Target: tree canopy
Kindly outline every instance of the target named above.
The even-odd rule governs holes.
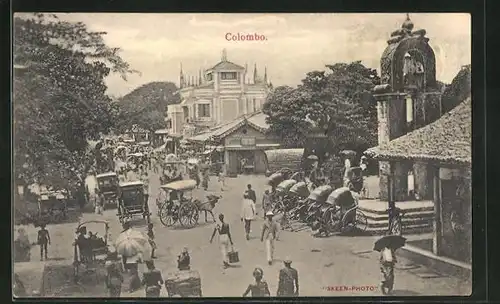
[[[442,109],[443,113],[449,111],[469,97],[471,93],[471,66],[470,64],[463,67],[457,74],[452,81],[451,84],[446,87],[443,93],[441,101],[442,103]]]
[[[332,65],[327,65],[327,71],[314,71],[307,73],[306,77],[297,88],[282,86],[276,88],[269,94],[262,111],[267,114],[271,133],[281,138],[286,147],[304,147],[313,134],[318,132],[327,136],[328,151],[336,151],[344,149],[361,150],[376,145],[377,124],[376,109],[376,104],[371,91],[380,81],[376,70],[365,67],[360,61],[349,63],[339,63]]]
[[[54,15],[35,14],[28,17],[15,17],[14,23],[14,63],[26,66],[25,71],[14,71],[13,102],[14,156],[15,154],[14,169],[17,178],[21,178],[27,183],[35,181],[53,185],[64,186],[77,178],[88,139],[97,139],[101,133],[107,133],[112,126],[117,109],[106,94],[104,78],[112,72],[118,73],[125,79],[128,74],[136,72],[118,55],[119,49],[108,47],[103,40],[104,32],[92,32],[82,23],[73,23],[60,20]]]
[[[117,104],[119,108],[119,113],[117,119],[116,126],[119,131],[124,131],[131,128],[134,124],[144,129],[152,131],[166,127],[164,120],[166,113],[167,105],[174,104],[180,102],[180,95],[177,93],[178,89],[174,83],[170,82],[152,82],[141,86],[118,100]]]

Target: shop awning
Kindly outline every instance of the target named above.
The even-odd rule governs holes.
[[[154,133],[158,135],[164,135],[168,134],[168,130],[166,129],[159,129],[158,131],[157,129]]]
[[[280,147],[280,144],[274,143],[265,143],[261,144],[257,144],[256,146],[260,148],[275,148]]]

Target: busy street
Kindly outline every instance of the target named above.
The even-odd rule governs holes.
[[[98,14],[90,13],[19,13],[14,17],[13,128],[13,297],[48,298],[82,297],[86,298],[384,296],[470,295],[472,289],[471,78],[470,49],[470,15],[464,14],[331,14]],[[456,37],[450,38],[437,20],[456,25]],[[261,32],[245,33],[246,25],[255,25]],[[314,45],[307,31],[317,36]],[[181,32],[163,31],[169,26]]]
[[[165,276],[167,272],[175,271],[177,257],[184,247],[188,248],[191,257],[192,269],[200,271],[203,288],[203,295],[209,297],[240,297],[252,279],[252,272],[255,267],[262,267],[271,292],[276,292],[279,271],[283,266],[283,259],[288,258],[292,259],[292,266],[299,271],[300,296],[373,296],[380,295],[378,284],[380,275],[378,260],[379,256],[371,250],[376,236],[334,236],[327,238],[313,238],[309,229],[295,232],[284,231],[280,233],[276,246],[275,258],[272,266],[267,265],[264,243],[259,241],[263,219],[262,210],[258,205],[258,217],[252,224],[251,240],[246,240],[243,225],[240,221],[242,194],[248,182],[256,189],[258,200],[263,189],[267,189],[265,177],[255,176],[242,176],[234,179],[227,179],[226,191],[220,192],[220,184],[215,179],[210,182],[208,192],[224,196],[213,212],[216,216],[222,212],[230,222],[235,248],[239,251],[240,262],[226,269],[222,268],[221,253],[216,242],[210,245],[209,241],[214,225],[209,214],[207,225],[202,214],[200,218],[200,226],[185,231],[178,227],[170,228],[164,227],[156,216],[152,216],[158,248],[155,261],[156,266]],[[407,269],[410,261],[401,260],[396,268],[395,294],[400,295],[449,295],[459,291],[466,293],[469,285],[455,278],[436,275],[430,270],[421,270],[416,274]],[[73,240],[76,223],[48,226],[53,242],[49,249],[49,261],[31,263],[54,263],[50,259],[64,259],[63,263],[71,263],[73,256]],[[116,235],[122,230],[116,215],[116,209],[104,211],[103,216],[90,213],[83,214],[81,221],[99,219],[109,220],[111,236]],[[157,175],[151,175],[152,197],[158,194],[160,184]],[[132,293],[123,292],[122,297],[145,297],[143,289]],[[195,189],[192,196],[200,198],[208,194],[201,189]],[[39,255],[39,248],[32,248],[32,256],[36,259]],[[145,225],[139,220],[137,229],[147,230]],[[152,213],[157,212],[152,198],[150,203]],[[31,228],[31,235],[35,236],[37,231]],[[101,283],[103,296],[105,292],[104,283]],[[93,293],[82,296],[98,296]],[[161,296],[166,296],[164,288]]]

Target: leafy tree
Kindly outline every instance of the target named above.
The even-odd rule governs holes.
[[[14,73],[13,103],[14,117],[14,150],[15,158],[14,167],[17,177],[29,183],[37,181],[52,185],[65,187],[69,183],[78,179],[88,139],[97,139],[100,134],[108,132],[111,127],[117,110],[105,92],[107,88],[103,80],[111,72],[118,72],[125,80],[127,74],[136,72],[118,56],[119,49],[106,46],[102,37],[106,33],[89,31],[83,23],[73,23],[61,21],[54,15],[35,14],[31,16],[14,18],[14,63],[27,65],[27,71]]]
[[[377,123],[376,110],[376,104],[371,92],[374,86],[380,82],[375,70],[364,67],[359,60],[350,64],[342,63],[327,65],[328,71],[314,71],[307,73],[306,77],[297,88],[283,87],[276,88],[268,97],[262,111],[269,116],[270,132],[282,138],[285,146],[290,147],[301,147],[310,146],[310,140],[318,132],[326,135],[328,139],[319,150],[335,152],[344,149],[351,149],[360,151],[376,144]],[[321,155],[321,151],[316,151]]]
[[[136,125],[144,129],[152,131],[159,129],[164,128],[165,124],[164,120],[166,111],[168,105],[180,102],[180,97],[177,92],[178,90],[175,84],[171,82],[151,82],[136,89],[118,100],[117,104],[119,108],[119,113],[117,119],[117,128],[122,132]]]
[[[443,93],[442,98],[442,109],[443,113],[447,112],[449,111],[469,97],[471,93],[471,66],[470,64],[463,67],[457,74],[452,81],[450,85],[446,87]]]

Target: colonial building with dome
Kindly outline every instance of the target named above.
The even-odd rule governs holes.
[[[204,71],[199,71],[197,76],[190,76],[185,74],[181,67],[179,80],[181,103],[168,106],[166,120],[169,134],[188,138],[206,130],[232,121],[244,115],[248,115],[260,111],[272,84],[268,81],[267,68],[264,69],[264,76],[260,76],[257,69],[257,65],[254,66],[253,74],[249,75],[248,67],[239,65],[228,60],[226,50],[222,50],[221,60],[211,68]]]

